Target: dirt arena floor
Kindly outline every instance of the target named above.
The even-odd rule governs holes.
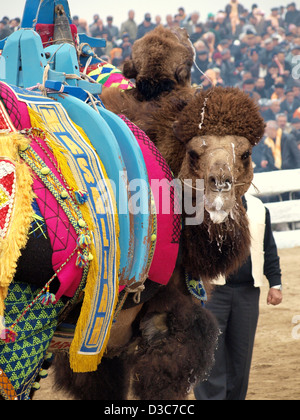
[[[300,248],[280,250],[281,265],[283,274],[283,303],[276,307],[266,305],[267,292],[267,288],[262,289],[260,304],[260,315],[256,337],[247,400],[296,400],[300,399]]]
[[[261,292],[260,309],[260,315],[255,344],[247,400],[300,400],[300,248],[280,250],[281,265],[283,274],[283,282],[284,288],[283,295],[284,299],[282,304],[278,307],[268,306],[266,302],[268,287],[263,288]],[[70,399],[64,394],[53,391],[51,369],[49,377],[41,382],[41,389],[35,395],[35,400],[59,400]]]

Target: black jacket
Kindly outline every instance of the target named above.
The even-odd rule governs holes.
[[[282,170],[296,169],[300,168],[300,152],[297,146],[294,136],[285,134],[283,134],[281,142],[282,160]],[[274,158],[271,149],[263,143],[262,156],[262,160],[268,160],[268,166],[265,171],[272,171],[277,170],[274,164]]]

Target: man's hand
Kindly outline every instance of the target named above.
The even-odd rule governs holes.
[[[283,291],[272,288],[270,288],[267,299],[267,304],[270,305],[275,305],[273,306],[279,305],[282,301],[282,292]]]

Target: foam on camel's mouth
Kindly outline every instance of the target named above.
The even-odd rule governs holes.
[[[221,194],[219,194],[215,196],[213,201],[209,200],[206,195],[205,198],[205,210],[209,213],[211,221],[215,224],[220,224],[224,222],[227,218],[229,214],[224,208],[224,200]]]

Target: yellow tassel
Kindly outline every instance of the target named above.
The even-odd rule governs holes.
[[[16,271],[18,259],[21,255],[21,251],[27,244],[29,232],[33,216],[32,202],[34,197],[32,190],[33,181],[29,167],[21,160],[18,152],[19,148],[24,148],[25,145],[30,143],[25,137],[19,134],[6,134],[0,136],[0,156],[4,156],[8,158],[15,164],[16,170],[16,185],[15,198],[12,216],[7,235],[4,239],[0,240],[0,316],[3,316],[5,307],[4,300],[6,298],[9,286],[13,280]]]
[[[92,356],[82,355],[78,353],[82,340],[82,335],[85,330],[89,320],[89,317],[93,309],[91,306],[94,296],[95,285],[99,271],[94,244],[91,245],[91,254],[90,265],[86,284],[84,300],[78,322],[76,327],[75,334],[70,350],[70,364],[71,368],[75,373],[95,371],[100,363],[106,348],[109,339],[111,326],[113,321],[113,316],[111,318],[106,339],[101,351],[98,355]],[[45,132],[47,144],[51,149],[57,161],[59,168],[66,180],[70,188],[77,191],[79,189],[77,184],[67,162],[67,157],[68,153],[57,141],[51,132],[51,128],[47,126],[39,115],[28,106],[32,127],[40,128]],[[99,158],[100,164],[114,203],[115,224],[117,248],[116,252],[117,274],[119,270],[120,260],[119,233],[119,226],[116,202],[114,198],[113,190],[110,184],[104,167]],[[87,224],[90,231],[94,228],[87,204],[80,206],[83,217]],[[86,142],[94,149],[90,141],[81,127],[72,122]],[[118,297],[116,292],[116,298],[114,304],[114,312],[117,305]],[[119,284],[114,285],[118,291]]]
[[[98,275],[98,271],[94,272],[94,264],[95,258],[92,260],[87,281],[87,285],[85,289],[85,295],[79,319],[76,326],[75,335],[70,350],[70,365],[72,370],[77,373],[81,373],[95,371],[100,363],[107,346],[108,341],[110,336],[110,332],[113,320],[111,316],[107,337],[101,351],[98,355],[94,356],[81,355],[77,352],[82,342],[82,334],[86,327],[89,320],[89,316],[92,310],[91,305],[93,301],[93,295],[95,288],[96,276]],[[117,211],[115,210],[115,220],[116,240],[117,248],[116,252],[117,274],[119,270],[120,260],[119,233],[119,224]],[[114,209],[116,209],[116,204],[114,194],[105,169],[100,159],[99,160],[103,173],[104,177],[107,181],[108,188],[111,196],[114,201]],[[82,128],[78,126],[73,122],[74,125],[88,144],[94,149],[90,141]],[[118,295],[117,292],[113,311],[115,311],[118,300]],[[118,281],[115,286],[118,291]],[[96,255],[92,251],[93,256]]]

